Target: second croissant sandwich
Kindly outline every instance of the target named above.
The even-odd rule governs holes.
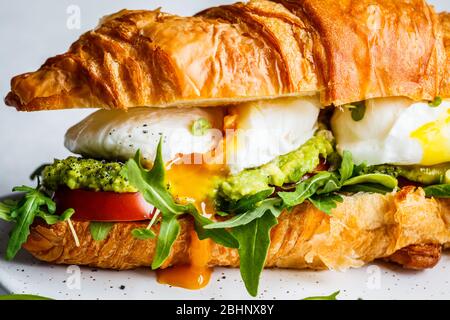
[[[39,70],[14,77],[5,102],[20,111],[31,111],[76,108],[101,108],[68,130],[64,145],[76,155],[43,166],[34,174],[39,180],[38,188],[19,187],[14,190],[25,192],[23,199],[0,202],[0,218],[14,223],[5,257],[11,260],[22,246],[37,258],[52,263],[87,265],[101,268],[126,269],[149,266],[156,270],[160,282],[193,289],[206,286],[213,266],[239,267],[248,293],[257,295],[259,278],[264,267],[329,269],[340,270],[360,266],[380,258],[414,269],[434,267],[450,240],[450,13],[437,14],[424,0],[372,1],[301,0],[253,1],[206,9],[192,17],[181,17],[157,11],[122,11],[103,18],[97,28],[82,35],[65,53],[47,60]]]

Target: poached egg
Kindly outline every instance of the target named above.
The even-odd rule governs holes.
[[[222,139],[221,129],[222,131],[223,112],[222,108],[159,108],[137,107],[126,112],[119,110],[100,110],[92,114],[68,130],[65,136],[65,145],[71,152],[88,157],[118,160],[127,160],[133,157],[139,148],[145,161],[152,162],[156,155],[157,146],[161,138],[163,142],[162,155],[165,162],[172,160],[181,154],[205,153],[215,148]],[[203,121],[209,124],[210,128],[201,134],[195,134],[192,128],[196,121]]]
[[[352,119],[351,110],[345,107],[335,110],[331,120],[331,125],[336,139],[338,151],[341,155],[345,149],[352,153],[355,163],[365,162],[369,165],[386,164],[411,165],[433,165],[450,161],[450,100],[443,100],[439,106],[433,107],[426,102],[415,102],[407,98],[397,97],[393,98],[379,98],[366,101],[366,110],[363,118],[358,121]]]
[[[226,154],[226,161],[231,173],[235,174],[247,168],[257,167],[269,162],[279,156],[295,150],[313,136],[317,126],[317,122],[321,105],[318,97],[305,97],[301,98],[290,98],[262,101],[250,102],[231,107],[225,122],[225,132],[227,141]]]

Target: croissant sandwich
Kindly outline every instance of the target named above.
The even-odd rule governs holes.
[[[239,267],[248,293],[257,295],[259,277],[264,267],[345,270],[382,258],[410,269],[430,268],[437,264],[442,252],[450,242],[450,13],[437,13],[424,0],[362,0],[358,1],[314,0],[255,0],[207,9],[190,18],[160,12],[124,10],[103,18],[97,28],[82,35],[66,53],[48,59],[37,71],[15,76],[4,102],[20,111],[32,111],[77,108],[99,108],[66,132],[65,147],[76,155],[40,167],[32,176],[38,179],[38,188],[16,187],[22,198],[0,202],[0,217],[13,224],[5,258],[12,259],[22,247],[38,259],[52,263],[85,265],[120,270],[141,267],[156,269],[159,282],[192,289],[205,287],[214,266]]]

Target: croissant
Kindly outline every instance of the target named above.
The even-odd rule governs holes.
[[[342,270],[352,267],[358,267],[375,259],[386,258],[409,268],[420,269],[434,266],[440,258],[441,246],[450,242],[450,200],[425,198],[423,190],[405,186],[400,192],[385,195],[364,193],[347,196],[329,216],[317,209],[309,203],[300,204],[290,212],[283,212],[279,218],[279,223],[271,230],[271,243],[265,267],[328,269]],[[128,269],[144,266],[150,266],[155,249],[155,240],[138,240],[131,235],[131,229],[146,226],[145,222],[116,223],[105,240],[99,241],[93,240],[89,231],[89,222],[73,221],[73,225],[81,245],[77,247],[72,233],[66,222],[54,225],[38,224],[33,227],[24,248],[37,258],[52,263],[86,265],[94,267],[117,269]],[[189,263],[189,252],[193,223],[189,217],[180,218],[182,227],[180,235],[173,246],[171,253],[162,268]],[[237,250],[223,247],[211,241],[208,266],[226,266],[235,267],[239,265],[239,256]]]
[[[320,94],[323,105],[338,105],[377,97],[406,96],[416,100],[433,100],[435,96],[450,97],[450,74],[448,30],[444,33],[442,25],[448,26],[448,15],[441,15],[441,19],[424,0],[370,0],[348,1],[322,0],[254,0],[244,4],[240,3],[208,9],[192,17],[181,17],[156,11],[121,11],[104,18],[96,29],[83,34],[70,48],[68,52],[49,59],[37,71],[16,76],[11,80],[11,91],[4,101],[19,110],[28,111],[82,107],[120,109],[138,106],[207,106],[220,105],[255,99]]]

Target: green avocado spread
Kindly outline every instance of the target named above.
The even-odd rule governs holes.
[[[42,173],[42,182],[45,187],[51,190],[55,190],[60,186],[66,186],[71,189],[88,189],[96,191],[108,191],[120,193],[133,192],[137,192],[137,189],[132,186],[126,178],[121,175],[123,164],[119,162],[109,162],[91,159],[87,159],[74,157],[69,157],[63,160],[56,160],[53,164],[46,167]]]
[[[307,173],[312,172],[316,168],[320,161],[320,157],[326,158],[329,154],[333,152],[333,148],[329,132],[324,130],[319,133],[297,149],[287,154],[279,156],[270,162],[257,168],[247,169],[235,175],[229,177],[220,184],[219,191],[221,195],[232,200],[237,200],[247,195],[255,194],[260,191],[266,190],[272,186],[281,186],[286,183],[292,183],[297,182]]]
[[[245,170],[236,175],[230,176],[221,182],[218,188],[222,195],[229,199],[236,200],[248,195],[267,189],[271,186],[281,186],[286,183],[291,183],[299,181],[303,175],[313,171],[320,162],[320,157],[326,158],[333,150],[331,139],[327,131],[321,131],[296,150],[281,156],[260,167]],[[71,189],[87,189],[97,191],[108,191],[121,193],[137,191],[121,173],[124,163],[72,157],[62,160],[56,160],[53,164],[46,167],[42,173],[42,184],[50,190],[55,190],[60,186],[66,186]]]

